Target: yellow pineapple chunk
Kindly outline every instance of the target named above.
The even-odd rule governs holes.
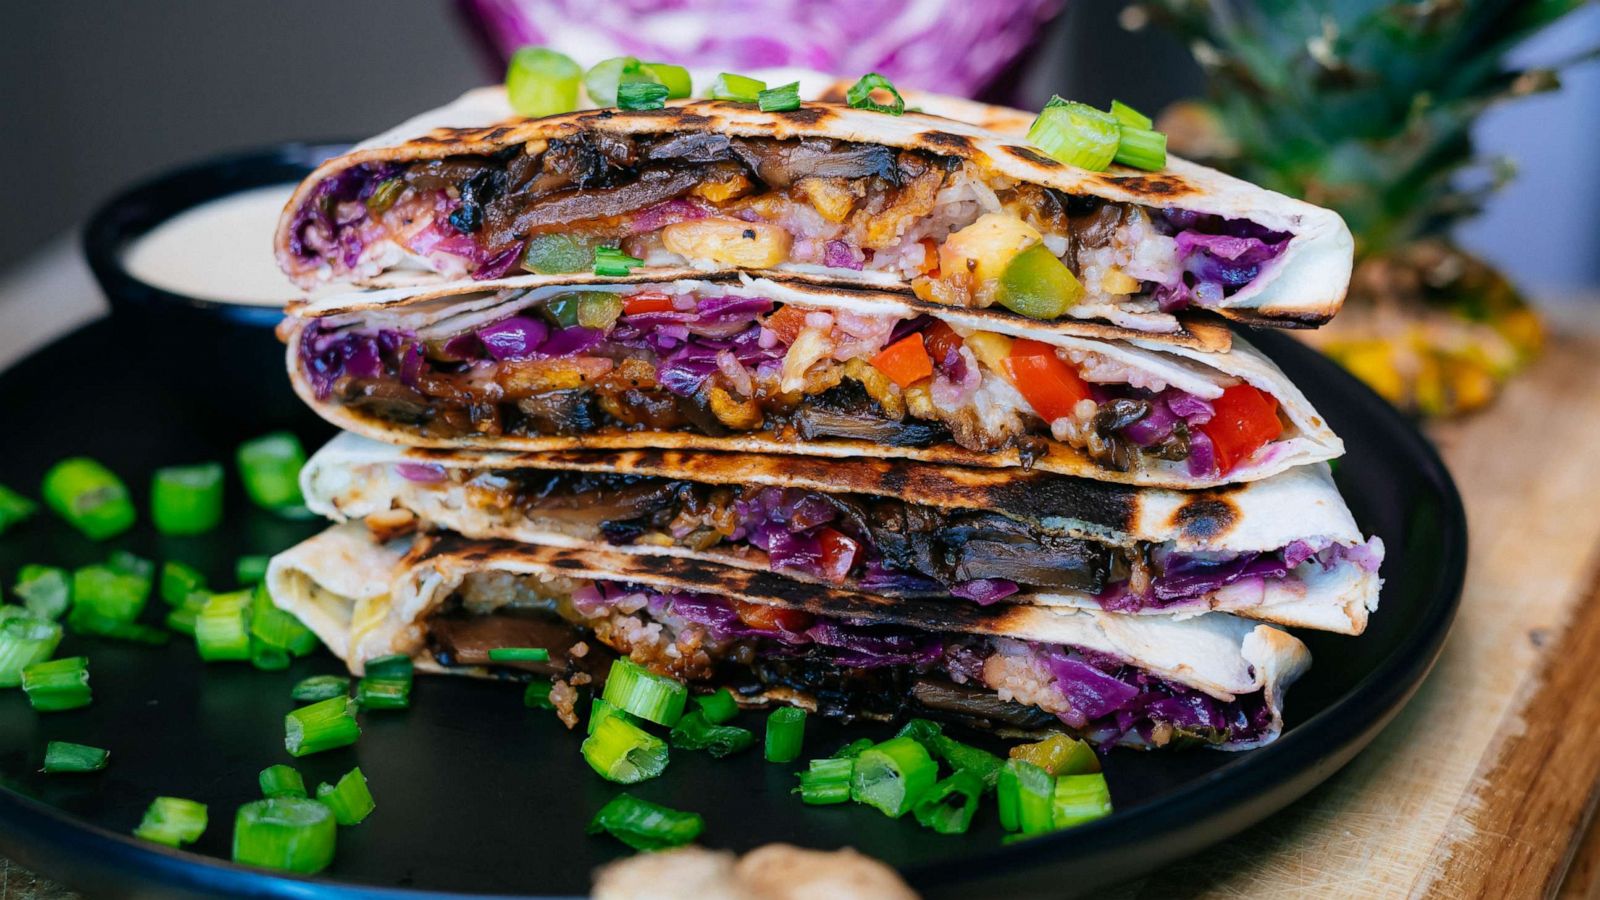
[[[696,221],[682,222],[667,226],[661,233],[664,245],[673,252],[692,260],[705,260],[743,268],[769,268],[787,260],[792,239],[786,230],[777,226],[731,219],[709,218]]]
[[[702,182],[689,192],[713,203],[722,203],[748,194],[753,187],[753,182],[743,174],[735,174],[723,180]]]
[[[974,355],[983,366],[993,371],[1003,372],[1002,362],[1010,356],[1013,340],[997,333],[979,331],[967,336],[964,344]]]
[[[801,196],[805,197],[823,218],[834,223],[843,223],[853,211],[858,198],[856,192],[851,189],[851,184],[843,179],[812,177],[805,177],[796,182],[795,189]]]
[[[1102,276],[1100,282],[1100,288],[1103,293],[1115,295],[1126,295],[1136,293],[1140,287],[1140,282],[1119,269],[1110,267]]]
[[[1040,233],[1022,220],[1002,213],[986,213],[968,226],[947,237],[939,252],[941,275],[946,278],[957,272],[971,272],[973,285],[981,290],[986,284],[998,280],[1013,257],[1022,251],[1042,241]]]

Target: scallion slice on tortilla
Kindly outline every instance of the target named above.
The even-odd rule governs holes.
[[[135,837],[173,847],[195,842],[205,832],[208,820],[206,805],[187,799],[172,797],[157,797],[148,808],[139,826],[134,832]]]
[[[913,738],[903,736],[892,738],[864,751],[856,758],[852,777],[851,796],[856,802],[871,806],[893,818],[898,818],[911,810],[933,786],[937,780],[937,766],[924,747]]]
[[[243,661],[251,659],[251,645],[249,629],[249,615],[253,595],[249,590],[209,595],[197,615],[194,629],[197,649],[201,658],[207,662],[228,661]]]
[[[806,714],[804,710],[794,707],[781,707],[770,714],[767,719],[765,741],[765,759],[769,762],[785,763],[791,762],[800,756],[803,742]]]
[[[360,736],[360,728],[354,716],[355,703],[342,695],[294,710],[285,717],[286,740],[285,745],[290,755],[298,758],[355,743]]]
[[[663,109],[670,93],[669,88],[662,83],[642,81],[626,81],[618,85],[617,98],[617,107],[626,110],[644,110]]]
[[[594,249],[594,264],[593,271],[595,275],[605,277],[619,277],[628,275],[632,268],[642,265],[644,260],[628,255],[617,248],[602,246]]]
[[[1041,112],[1029,130],[1027,140],[1058,161],[1085,169],[1102,172],[1112,163],[1117,151],[1121,129],[1119,122],[1110,114],[1085,104],[1071,101],[1055,96]]]
[[[687,698],[687,688],[676,680],[650,672],[629,659],[621,658],[612,663],[602,696],[607,703],[640,718],[667,727],[674,725],[682,715]]]
[[[340,778],[336,785],[320,784],[317,790],[317,800],[328,806],[333,813],[338,824],[342,826],[351,826],[359,824],[375,809],[375,803],[362,770],[358,767],[353,769]]]
[[[102,770],[108,765],[109,751],[101,748],[63,741],[51,741],[47,744],[42,773],[84,773]]]
[[[757,101],[761,112],[778,112],[794,110],[800,108],[799,82],[793,82],[774,88],[763,90],[759,93]]]
[[[513,109],[520,115],[530,117],[543,117],[572,111],[578,107],[578,90],[583,74],[581,67],[565,54],[543,47],[530,46],[521,48],[514,53],[509,63],[505,81],[508,99]]]
[[[610,714],[598,716],[591,721],[592,731],[584,741],[581,748],[582,755],[594,771],[609,781],[627,784],[637,783],[660,775],[668,763],[668,748],[665,742],[631,723],[624,716]]]
[[[733,73],[720,73],[708,92],[711,99],[746,103],[758,103],[761,93],[766,90],[766,82]]]
[[[641,68],[653,76],[663,85],[668,88],[668,99],[679,99],[691,97],[692,91],[692,81],[689,71],[682,66],[656,62],[654,63],[641,63]]]
[[[1123,165],[1148,170],[1158,170],[1166,165],[1167,136],[1163,133],[1148,129],[1136,128],[1124,125],[1121,129],[1118,147],[1114,161]]]
[[[12,591],[22,600],[31,617],[52,621],[58,620],[71,606],[71,583],[65,569],[28,563],[20,569]]]
[[[802,802],[808,805],[831,805],[847,802],[850,798],[850,788],[855,762],[853,758],[825,758],[812,760],[805,772],[798,773],[799,785],[794,791],[801,795]]]
[[[591,834],[608,833],[636,850],[651,851],[684,845],[693,842],[704,830],[704,820],[699,814],[676,810],[638,799],[624,793],[612,799],[598,811],[585,830]]]
[[[232,858],[236,862],[305,874],[314,874],[326,868],[334,859],[337,839],[337,821],[328,806],[315,800],[283,797],[252,802],[240,807],[236,815]]]
[[[273,433],[248,441],[237,449],[237,464],[247,493],[255,504],[267,509],[278,510],[304,503],[298,483],[300,470],[306,462],[306,454],[298,438],[288,431]]]
[[[549,651],[544,648],[518,647],[491,648],[488,655],[491,662],[545,662],[549,660]]]
[[[1104,773],[1068,775],[1057,777],[1052,794],[1052,827],[1056,829],[1071,827],[1109,815],[1112,811],[1111,797]]]
[[[870,110],[898,116],[905,112],[905,102],[892,83],[885,77],[877,73],[867,73],[848,90],[846,97],[849,107]],[[893,96],[892,103],[882,104],[872,99],[872,95],[875,90],[884,90]]]
[[[919,823],[940,834],[964,834],[969,828],[984,789],[982,779],[971,770],[960,769],[933,786],[913,808],[913,814]]]
[[[1109,109],[1110,113],[1122,126],[1140,129],[1152,129],[1154,124],[1152,119],[1130,106],[1118,100],[1114,100]]]
[[[21,672],[21,686],[34,710],[42,712],[65,711],[89,705],[92,701],[87,658],[82,655],[54,660],[37,662],[24,667]]]
[[[303,778],[300,772],[292,767],[284,764],[277,764],[261,771],[258,780],[263,796],[268,799],[283,797],[306,798],[307,792]]]
[[[636,81],[658,83],[658,77],[646,68],[635,56],[621,56],[607,59],[596,64],[583,74],[582,83],[591,102],[600,107],[617,106],[619,86],[625,82]]]
[[[126,531],[136,520],[136,512],[125,485],[115,474],[95,460],[85,457],[75,457],[60,461],[46,473],[41,491],[48,505],[77,529],[93,540],[103,540]]]
[[[724,687],[709,695],[701,695],[694,698],[695,702],[709,723],[716,725],[724,724],[733,719],[737,715],[739,708],[735,699],[730,691]]]
[[[214,462],[188,466],[177,466],[158,469],[153,476],[151,495],[151,517],[158,531],[168,535],[195,535],[211,531],[221,522],[223,510],[224,469],[220,463]]]

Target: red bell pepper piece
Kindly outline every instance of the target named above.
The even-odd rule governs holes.
[[[1092,398],[1087,384],[1070,365],[1061,359],[1052,345],[1029,339],[1018,339],[1013,342],[1010,355],[1003,362],[1006,377],[1023,396],[1038,416],[1048,422],[1071,416],[1076,403]]]
[[[623,304],[623,312],[627,315],[670,311],[674,308],[671,299],[667,294],[657,291],[644,291],[624,297]]]
[[[1228,387],[1221,396],[1212,402],[1214,413],[1210,421],[1199,426],[1199,430],[1209,437],[1214,447],[1216,462],[1220,473],[1226,474],[1239,463],[1249,459],[1262,447],[1280,436],[1284,428],[1277,414],[1278,403],[1273,396],[1245,383]]]
[[[922,334],[912,334],[885,348],[872,358],[871,364],[903,389],[933,374],[932,362],[925,347]]]

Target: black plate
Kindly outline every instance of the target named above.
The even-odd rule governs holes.
[[[590,773],[578,755],[579,740],[548,713],[525,710],[513,685],[457,679],[424,679],[408,712],[367,714],[360,744],[302,761],[308,783],[332,779],[358,762],[370,780],[379,808],[364,825],[341,830],[338,860],[329,872],[309,882],[230,865],[228,857],[233,809],[255,797],[258,770],[289,759],[281,747],[289,687],[300,677],[340,670],[325,652],[276,674],[237,665],[202,665],[185,639],[154,649],[68,636],[62,653],[89,653],[96,701],[82,712],[34,714],[19,691],[0,692],[0,853],[93,894],[304,896],[410,897],[430,892],[569,895],[585,892],[591,869],[624,853],[620,845],[582,830],[591,813],[619,790]],[[1362,638],[1304,634],[1317,662],[1288,697],[1289,731],[1271,747],[1247,753],[1113,753],[1106,765],[1117,810],[1111,818],[1058,835],[1004,847],[991,805],[967,838],[943,837],[861,807],[806,808],[790,793],[795,765],[767,765],[756,752],[718,763],[701,754],[676,753],[666,776],[634,788],[638,796],[706,815],[705,845],[743,850],[777,840],[824,848],[852,845],[899,867],[915,886],[934,896],[993,896],[1002,891],[1059,896],[1128,878],[1220,841],[1288,804],[1341,767],[1391,719],[1431,667],[1455,612],[1465,561],[1465,518],[1449,476],[1425,441],[1383,402],[1331,364],[1284,337],[1263,334],[1258,341],[1304,389],[1351,447],[1337,474],[1359,522],[1389,544],[1383,606]],[[118,323],[101,321],[58,342],[0,376],[0,403],[10,425],[0,482],[32,491],[50,462],[71,453],[91,453],[126,475],[141,504],[154,466],[228,457],[238,441],[274,428],[291,426],[313,447],[332,432],[292,402],[279,367],[254,371],[268,402],[242,405],[221,380],[181,355],[152,355]],[[235,488],[225,528],[201,539],[162,540],[144,525],[110,545],[198,564],[223,583],[237,554],[276,551],[317,528],[245,509]],[[0,575],[8,583],[24,562],[82,565],[106,554],[47,514],[0,539]],[[192,853],[170,851],[128,838],[150,799],[163,793],[210,803],[212,825]],[[44,744],[54,738],[110,747],[110,769],[90,776],[37,775]],[[806,749],[819,756],[854,736],[884,736],[885,728],[846,728],[812,720]]]

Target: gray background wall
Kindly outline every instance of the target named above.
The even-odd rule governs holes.
[[[285,139],[365,136],[454,96],[488,76],[447,0],[124,0],[102,3],[26,0],[8,4],[0,39],[0,173],[5,173],[4,215],[0,215],[0,268],[13,263],[55,236],[76,227],[99,200],[130,181],[215,152]],[[1569,290],[1600,284],[1600,171],[1593,136],[1600,128],[1600,65],[1592,63],[1571,73],[1567,92],[1506,109],[1486,121],[1480,135],[1486,150],[1519,156],[1524,174],[1463,237],[1535,291]],[[1042,43],[1038,66],[1021,80],[1027,94],[1059,92],[1095,103],[1111,99],[1110,71],[1119,97],[1152,107],[1198,88],[1197,75],[1182,48],[1160,34],[1125,35],[1114,23],[1119,2],[1075,0]],[[1600,39],[1600,7],[1592,6],[1523,54],[1537,60]]]

